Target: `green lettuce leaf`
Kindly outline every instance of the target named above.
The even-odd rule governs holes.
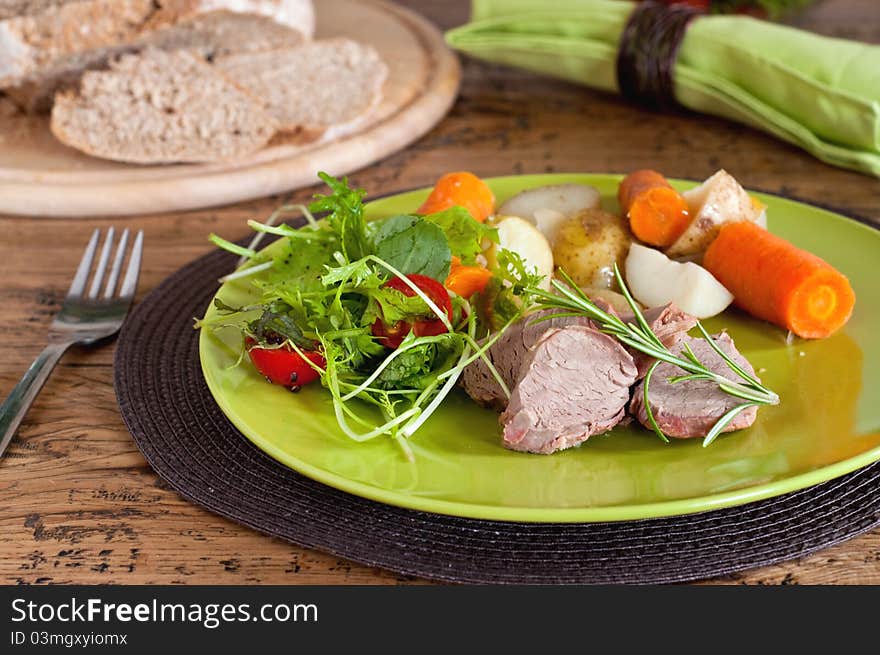
[[[475,220],[465,208],[456,206],[447,210],[424,216],[423,219],[436,225],[442,229],[447,239],[450,248],[451,254],[459,258],[464,265],[472,265],[476,263],[476,257],[483,249],[483,240],[486,239],[498,243],[497,229]]]
[[[315,346],[315,340],[306,337],[298,324],[292,307],[279,299],[266,305],[258,318],[248,323],[246,331],[261,344],[277,344],[281,340],[289,340],[305,350],[313,350]]]
[[[376,380],[375,387],[383,389],[408,388],[423,389],[429,386],[441,372],[448,369],[461,353],[463,346],[462,336],[454,333],[442,336],[433,342],[415,346],[407,349],[390,362]],[[400,347],[405,348],[414,337],[410,334]]]
[[[388,287],[381,287],[370,293],[370,302],[363,314],[361,321],[361,325],[371,325],[377,319],[382,319],[386,325],[392,325],[401,320],[410,321],[420,318],[435,318],[436,316],[419,296],[407,296],[398,290]]]
[[[328,212],[327,222],[332,230],[338,234],[343,255],[347,261],[357,260],[371,253],[367,226],[364,217],[363,199],[366,192],[362,189],[353,189],[349,186],[347,178],[337,179],[321,171],[319,176],[330,188],[333,193],[329,195],[316,194],[315,199],[309,206],[310,211],[314,213]]]
[[[273,267],[259,276],[255,283],[265,292],[271,293],[276,287],[294,289],[304,292],[321,290],[325,287],[321,279],[328,264],[333,262],[332,254],[340,247],[337,241],[322,241],[306,244],[299,241],[287,239],[283,252],[275,257]]]
[[[537,287],[543,278],[526,265],[523,259],[513,251],[502,249],[497,254],[497,263],[493,271],[493,277],[483,291],[473,296],[471,301],[477,310],[478,330],[484,335],[501,329],[506,322],[522,314],[529,306],[531,298],[527,291],[528,287]]]
[[[380,224],[373,237],[376,255],[404,274],[422,274],[443,283],[448,276],[451,262],[451,253],[449,244],[443,230],[435,224],[416,216],[398,215],[387,219]]]

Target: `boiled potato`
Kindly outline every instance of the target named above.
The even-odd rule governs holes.
[[[692,262],[682,263],[671,260],[660,251],[637,244],[633,244],[626,259],[625,274],[627,284],[633,296],[640,302],[649,307],[661,306],[673,302],[683,311],[701,319],[710,317],[720,313],[733,301],[733,295],[704,268]]]
[[[614,284],[613,264],[617,263],[622,266],[628,251],[632,238],[625,219],[600,209],[589,209],[580,212],[562,224],[552,244],[555,266],[564,270],[579,286],[609,288]]]
[[[544,277],[540,286],[549,290],[554,264],[553,253],[547,240],[541,232],[531,223],[517,216],[498,216],[495,222],[498,236],[498,243],[492,245],[486,253],[487,260],[493,267],[497,262],[497,252],[499,248],[509,250],[518,254],[528,266]]]
[[[552,241],[555,235],[555,231],[562,219],[569,217],[585,209],[599,208],[600,204],[600,192],[592,186],[577,184],[557,184],[526,190],[505,201],[498,210],[499,215],[517,216],[537,225],[548,240]]]
[[[682,194],[688,204],[692,219],[687,229],[665,252],[669,257],[676,258],[701,255],[716,236],[722,224],[734,221],[761,221],[767,222],[763,204],[752,199],[739,183],[728,173],[722,169],[717,172],[700,185]]]

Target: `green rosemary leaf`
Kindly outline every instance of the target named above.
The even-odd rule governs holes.
[[[685,354],[685,356],[689,361],[698,366],[702,366],[699,360],[688,343],[684,343],[682,349]]]
[[[728,394],[736,397],[764,404],[776,404],[768,399],[766,394],[760,393],[738,384],[731,382],[722,376],[718,376],[717,383],[720,389],[724,391]]]
[[[767,393],[770,392],[757,379],[752,376],[740,366],[725,352],[716,344],[714,339],[709,335],[702,324],[698,321],[697,327],[703,336],[715,352],[725,361],[728,366],[742,378],[756,387],[757,390]]]
[[[643,402],[648,420],[655,434],[665,443],[669,443],[669,439],[662,430],[654,417],[649,400],[649,387],[651,378],[656,368],[661,362],[657,359],[649,369],[644,379],[643,394]]]
[[[705,437],[702,444],[705,448],[712,443],[722,432],[741,412],[750,407],[758,405],[750,401],[749,403],[744,403],[733,408],[723,415],[713,426],[709,432]]]
[[[668,378],[668,382],[671,384],[675,384],[686,381],[697,380],[712,380],[713,378],[708,375],[700,373],[690,374],[685,375],[675,376]]]
[[[572,311],[570,312],[565,312],[555,313],[538,317],[530,321],[530,325],[538,324],[544,322],[558,318],[582,317],[582,313]]]

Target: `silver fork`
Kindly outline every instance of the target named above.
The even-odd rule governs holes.
[[[62,306],[50,327],[48,345],[36,359],[0,407],[0,458],[4,454],[26,413],[61,357],[73,345],[90,345],[118,333],[134,297],[141,265],[144,232],[138,231],[131,249],[125,276],[119,284],[119,278],[128,250],[129,230],[124,231],[115,252],[103,290],[102,288],[113,248],[114,230],[111,226],[107,232],[91,282],[87,287],[100,236],[100,230],[95,230],[87,246]]]

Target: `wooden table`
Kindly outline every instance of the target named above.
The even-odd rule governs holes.
[[[97,350],[72,352],[63,360],[32,409],[0,468],[0,583],[331,583],[410,583],[415,581],[270,539],[190,505],[163,484],[147,465],[121,422],[112,385],[112,345]],[[481,175],[567,171],[623,172],[647,165],[677,177],[703,178],[723,165],[745,185],[842,208],[880,224],[880,181],[826,166],[798,150],[752,130],[712,118],[689,115],[659,115],[635,109],[618,98],[521,72],[466,60],[461,95],[448,118],[412,147],[353,175],[356,182],[376,194],[431,183],[442,170],[469,169]],[[218,209],[113,220],[46,220],[0,217],[0,396],[4,396],[43,346],[46,329],[59,304],[90,231],[113,224],[145,230],[147,247],[139,296],[146,294],[177,268],[212,249],[205,237],[210,231],[237,238],[246,235],[245,219],[264,217],[283,201],[309,198],[309,190]],[[880,583],[880,529],[806,558],[715,580],[720,583]],[[827,0],[796,19],[799,26],[834,35],[880,43],[880,11],[875,0]],[[468,4],[461,0],[406,0],[444,28],[465,22]]]

